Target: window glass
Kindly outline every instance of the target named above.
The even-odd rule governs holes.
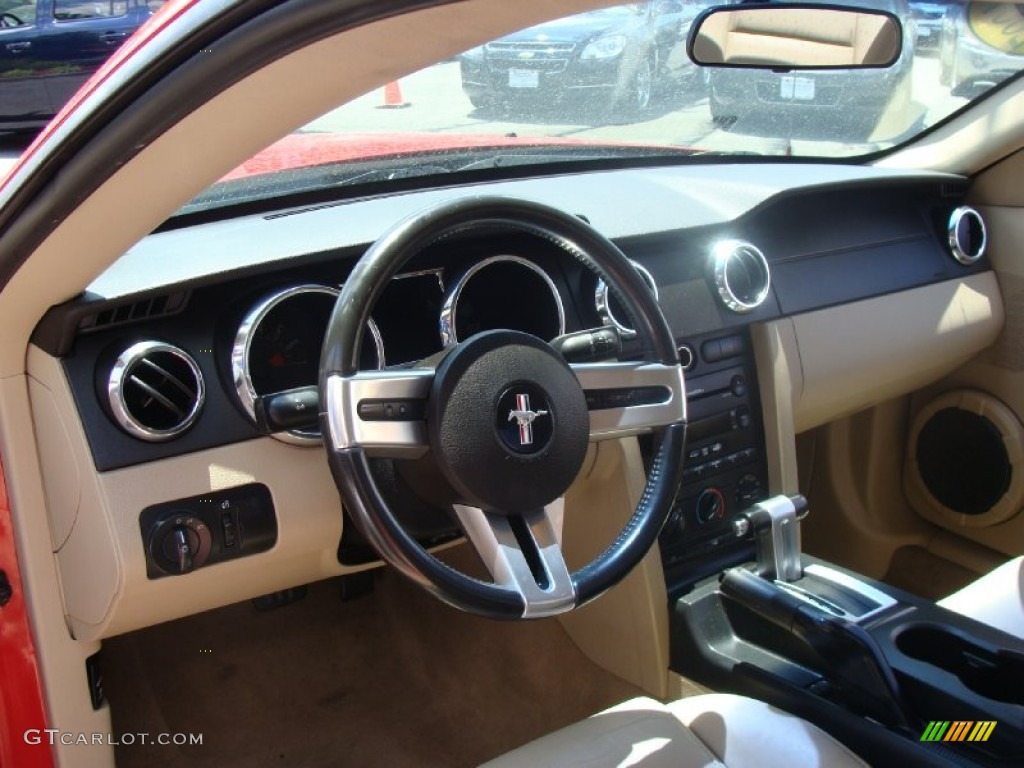
[[[0,29],[14,28],[34,25],[36,16],[36,2],[26,2],[26,0],[0,0]]]
[[[429,186],[448,173],[495,175],[518,166],[562,170],[568,161],[594,164],[656,159],[703,163],[715,157],[772,156],[783,162],[812,158],[867,158],[910,142],[944,120],[984,98],[1006,80],[1024,76],[1024,2],[869,0],[801,0],[853,6],[893,14],[901,21],[901,56],[889,67],[799,71],[697,66],[685,50],[692,23],[703,8],[724,0],[650,1],[596,10],[546,22],[505,35],[411,73],[332,110],[255,156],[196,198],[187,210],[293,194],[422,177]]]
[[[54,18],[59,21],[66,21],[99,18],[112,18],[126,15],[128,11],[128,0],[109,0],[105,2],[84,2],[80,0],[54,0]]]

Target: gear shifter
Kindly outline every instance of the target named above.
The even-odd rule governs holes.
[[[757,503],[745,511],[733,527],[738,536],[744,536],[752,529],[756,538],[757,571],[763,578],[785,582],[792,582],[801,578],[800,548],[797,523],[806,515],[808,507],[806,499],[801,495],[788,496],[779,495]]]

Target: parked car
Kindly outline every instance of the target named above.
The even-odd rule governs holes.
[[[906,0],[868,0],[859,3],[860,7],[892,12],[901,20],[903,39],[902,54],[893,66],[876,71],[750,71],[739,69],[720,68],[710,70],[708,103],[712,119],[719,126],[729,127],[739,118],[762,118],[769,114],[774,120],[785,119],[800,121],[814,120],[821,124],[837,120],[840,114],[845,125],[872,127],[884,112],[898,112],[910,104],[914,61],[914,24]]]
[[[943,22],[947,8],[947,4],[934,2],[916,2],[912,0],[909,4],[913,23],[916,47],[919,50],[938,50]]]
[[[163,3],[150,0],[106,0],[99,2],[84,0],[4,0],[0,5],[0,131],[37,130],[46,124],[78,89],[121,44]]]
[[[697,5],[679,0],[655,0],[599,9],[548,22],[508,35],[465,52],[460,58],[463,89],[474,106],[481,107],[512,101],[549,104],[574,99],[579,103],[627,112],[646,111],[656,90],[697,75],[698,71],[685,54],[685,40],[689,23],[697,13]]]
[[[1024,338],[1023,73],[961,100],[940,86],[917,91],[925,109],[899,144],[848,136],[852,112],[836,109],[819,135],[795,142],[714,129],[701,102],[593,126],[468,111],[454,55],[519,29],[601,6],[594,0],[171,0],[82,87],[0,182],[0,764],[5,768],[449,768],[532,766],[795,768],[989,768],[1024,764]],[[803,3],[769,3],[758,29],[797,51],[834,27]],[[405,108],[381,109],[383,97],[399,79]],[[883,69],[847,73],[892,89]],[[758,105],[785,124],[785,104]]]
[[[958,2],[950,4],[944,17],[939,48],[940,79],[956,95],[969,96],[976,92],[982,92],[1012,75],[1024,60],[1024,12],[1019,4],[996,2]]]

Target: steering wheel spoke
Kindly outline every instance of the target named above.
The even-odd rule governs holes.
[[[523,618],[534,618],[558,614],[575,605],[576,591],[561,549],[561,535],[564,505],[564,497],[560,497],[542,508],[522,514],[506,515],[474,507],[455,504],[454,510],[468,539],[484,563],[497,586],[512,590],[519,594],[525,606]]]
[[[362,449],[370,456],[381,458],[416,458],[427,452],[426,402],[436,372],[431,367],[376,371],[362,371],[350,376],[332,375],[327,379],[325,393],[330,441],[334,450]]]
[[[570,365],[584,391],[589,412],[591,441],[610,439],[647,432],[659,427],[675,423],[683,423],[686,419],[686,399],[682,367],[656,363],[616,362]]]

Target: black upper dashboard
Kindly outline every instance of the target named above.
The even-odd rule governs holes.
[[[32,340],[46,351],[62,358],[98,470],[108,470],[257,437],[250,397],[313,382],[327,316],[351,268],[373,240],[409,213],[454,195],[499,193],[538,200],[582,216],[614,242],[654,280],[662,310],[680,345],[717,332],[989,270],[984,257],[965,265],[951,256],[948,231],[951,216],[963,203],[967,182],[956,176],[896,173],[855,166],[763,165],[644,169],[531,179],[450,190],[430,190],[206,224],[154,234],[137,245],[77,299],[49,311]],[[600,294],[597,278],[554,245],[527,235],[499,230],[444,242],[417,254],[385,291],[363,340],[365,367],[413,363],[472,333],[490,327],[514,327],[546,338],[612,321],[629,325]],[[125,413],[134,403],[113,397],[113,381],[126,364],[125,354],[149,343],[185,353],[181,356],[156,349],[158,370],[183,386],[162,393],[140,390],[142,397],[166,396],[174,413],[199,403],[184,429],[155,439],[125,426]],[[714,256],[725,242],[746,248],[727,277],[739,305],[727,300]],[[771,282],[760,301],[743,306],[769,272]],[[624,354],[640,352],[625,330]],[[316,443],[316,435],[294,434],[290,441]],[[185,393],[194,377],[201,391]]]

